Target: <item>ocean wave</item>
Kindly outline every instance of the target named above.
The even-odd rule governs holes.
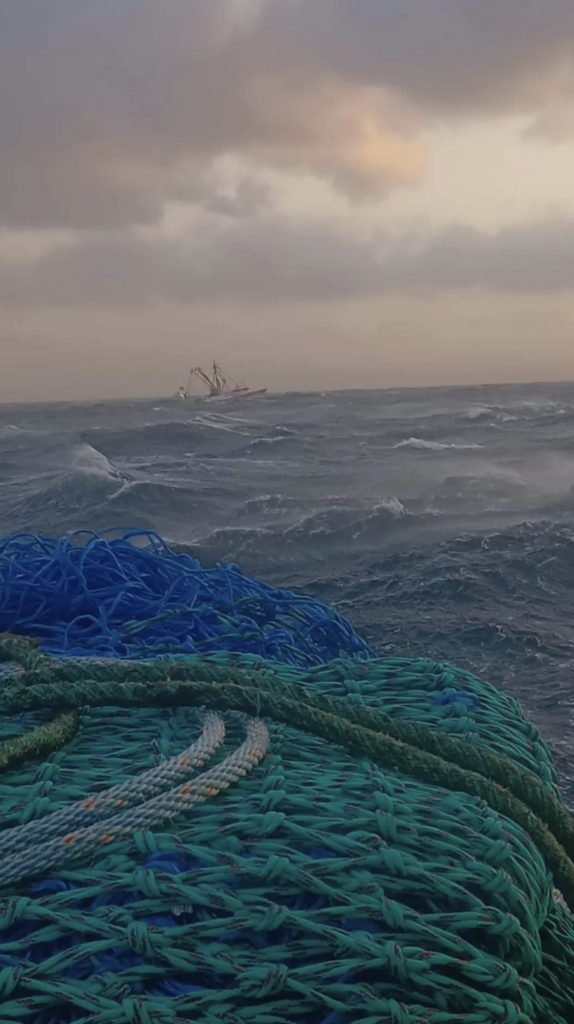
[[[380,510],[386,511],[398,518],[407,515],[407,510],[404,504],[396,497],[382,498],[373,505],[373,512],[376,513]]]
[[[122,526],[133,526],[144,529],[155,529],[161,518],[163,531],[168,538],[178,540],[194,531],[194,523],[207,522],[212,518],[213,490],[202,487],[192,480],[159,480],[144,474],[138,479],[126,474],[114,475],[114,468],[107,469],[102,463],[87,469],[83,468],[61,473],[49,473],[29,481],[15,498],[10,509],[12,519],[20,528],[36,530],[41,521],[43,531],[53,535],[60,535],[83,524],[97,530],[106,530]],[[221,488],[222,500],[227,497]]]
[[[249,433],[238,429],[237,425],[233,425],[225,420],[228,418],[211,416],[207,415],[199,415],[195,417],[193,422],[198,425],[213,430],[217,430],[241,436],[250,437]]]
[[[0,437],[5,437],[10,438],[16,435],[21,434],[29,434],[33,432],[28,429],[21,427],[17,425],[13,424],[6,424],[0,428]]]
[[[546,424],[558,423],[565,420],[571,420],[574,416],[574,405],[564,400],[551,400],[539,399],[541,400],[520,401],[504,407],[502,411],[518,418]]]
[[[274,447],[278,445],[284,446],[290,442],[297,447],[307,442],[307,438],[299,435],[299,433],[292,429],[281,425],[276,425],[269,431],[265,435],[253,438],[246,447],[248,451],[264,448]]]
[[[357,554],[376,549],[384,537],[388,537],[393,529],[408,521],[415,523],[417,516],[411,514],[397,497],[388,497],[361,508],[341,505],[311,511],[290,522],[254,523],[248,527],[227,527],[215,529],[197,541],[191,548],[196,556],[209,563],[231,561],[239,563],[249,571],[256,569],[261,572],[282,561],[291,567],[309,565],[314,562],[322,563],[337,557],[337,553],[346,550]],[[283,510],[293,516],[294,508]]]
[[[459,533],[445,538],[428,536],[423,545],[418,543],[418,533],[409,533],[409,543],[381,550],[358,562],[354,573],[343,578],[339,599],[343,607],[353,608],[353,621],[374,646],[391,654],[407,654],[453,661],[508,685],[510,666],[514,666],[517,683],[524,674],[524,698],[536,659],[544,657],[574,658],[574,628],[571,615],[574,598],[574,531],[548,521],[512,525],[504,529]],[[315,596],[326,587],[314,565],[316,584],[305,584]],[[539,613],[551,603],[556,611],[550,619]]]
[[[472,421],[478,419],[488,416],[492,415],[492,411],[489,407],[481,406],[476,406],[468,410],[465,416],[465,418]]]
[[[130,481],[131,477],[111,462],[101,451],[87,443],[83,442],[75,446],[71,455],[71,472],[98,477],[102,479],[118,481]]]
[[[208,415],[200,418],[202,422],[192,419],[157,421],[148,421],[140,425],[126,426],[122,429],[106,424],[104,437],[100,434],[95,438],[92,433],[94,428],[82,433],[81,440],[93,447],[91,442],[95,441],[97,446],[105,447],[106,456],[113,461],[117,458],[122,460],[146,452],[152,452],[157,456],[163,455],[172,456],[192,450],[206,455],[229,451],[237,440],[236,436],[244,431],[215,426],[215,420],[212,424]],[[251,435],[245,434],[246,439]]]
[[[317,538],[358,541],[368,531],[389,525],[408,515],[405,506],[396,498],[378,500],[370,507],[363,509],[352,507],[331,508],[311,512],[286,530],[284,535],[290,540],[316,543]]]
[[[269,494],[264,494],[245,500],[243,508],[239,510],[238,515],[242,518],[253,518],[271,516],[287,516],[295,511],[300,507],[300,503],[294,498],[277,493],[271,493]]]
[[[289,436],[279,435],[278,436],[264,437],[257,438],[251,441],[249,445],[250,448],[257,448],[261,446],[274,445],[291,440]]]
[[[393,446],[394,449],[409,448],[421,450],[438,451],[443,451],[451,449],[468,450],[478,449],[484,446],[475,443],[471,444],[466,444],[446,443],[427,440],[412,437],[398,443]]]
[[[42,530],[58,534],[93,523],[99,528],[110,525],[102,511],[110,498],[132,482],[132,477],[109,460],[101,451],[86,443],[80,443],[63,453],[58,450],[46,454],[43,471],[30,474],[22,480],[19,487],[13,486],[5,496],[6,511],[12,522],[17,523],[19,528],[35,530],[41,525]]]

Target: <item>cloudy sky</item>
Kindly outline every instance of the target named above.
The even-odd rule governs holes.
[[[2,401],[173,393],[191,365],[217,356],[232,374],[273,389],[387,386],[489,381],[574,379],[574,2],[568,0],[32,0],[0,0],[0,397]]]

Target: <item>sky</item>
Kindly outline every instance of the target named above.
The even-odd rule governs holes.
[[[233,376],[274,391],[574,379],[574,2],[565,0],[96,0],[0,0],[0,402],[168,395],[186,381],[188,368],[217,358]]]

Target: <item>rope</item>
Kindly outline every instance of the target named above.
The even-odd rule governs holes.
[[[102,821],[63,835],[55,835],[58,827],[69,826],[68,816],[81,819],[90,816],[94,805],[104,809],[113,801],[117,812],[118,805],[115,799],[119,790],[124,794],[118,806],[123,806],[131,798],[141,793],[141,786],[130,788],[129,784],[117,787],[98,797],[88,798],[89,806],[84,803],[80,809],[68,809],[40,821],[38,844],[22,852],[23,840],[27,827],[7,831],[3,852],[10,849],[12,856],[0,858],[0,887],[7,886],[30,876],[45,872],[65,859],[82,857],[97,850],[98,846],[131,835],[137,830],[146,829],[190,810],[192,806],[225,790],[259,763],[266,753],[269,743],[269,734],[261,722],[256,721],[247,723],[247,737],[244,743],[218,766],[205,772],[197,778],[150,799],[139,806],[126,810]],[[190,758],[186,757],[183,766],[180,759],[165,772],[157,771],[151,784],[154,788],[160,777],[188,767]],[[204,733],[204,747],[200,756],[207,757],[207,746]]]
[[[27,760],[40,757],[60,748],[72,739],[79,727],[79,713],[75,712],[59,715],[53,720],[41,725],[22,736],[0,743],[0,774]]]
[[[115,786],[101,793],[64,807],[34,822],[5,831],[2,835],[2,852],[3,858],[30,845],[38,845],[53,839],[63,831],[81,828],[95,820],[104,818],[106,814],[117,814],[119,810],[150,798],[175,781],[178,775],[188,775],[194,768],[202,766],[222,743],[225,735],[225,725],[219,716],[206,713],[202,734],[183,752],[132,780]],[[59,742],[54,744],[54,751],[60,746]]]
[[[291,684],[283,683],[279,692],[263,673],[223,670],[206,662],[131,666],[90,664],[56,665],[35,659],[36,668],[20,677],[17,687],[6,687],[0,697],[0,714],[43,708],[98,706],[138,707],[201,706],[265,716],[334,742],[387,768],[402,770],[421,781],[477,796],[521,824],[547,858],[565,896],[574,908],[574,821],[562,804],[533,774],[520,772],[510,760],[437,734],[423,725],[394,721],[382,712],[344,705],[340,701],[296,690]],[[0,643],[4,656],[19,657],[19,645],[7,640]],[[47,673],[58,682],[42,683]],[[129,681],[128,675],[138,675],[139,679]]]
[[[27,1024],[154,1024],[192,1021],[201,1024],[443,1024],[568,1024],[574,1002],[574,919],[552,890],[559,883],[567,903],[574,906],[573,825],[559,797],[547,748],[510,698],[449,666],[403,659],[338,661],[305,669],[231,653],[144,662],[51,661],[32,643],[1,637],[0,660],[12,674],[0,689],[0,715],[8,716],[2,735],[35,725],[35,715],[82,713],[82,728],[64,748],[55,736],[52,754],[40,769],[32,763],[0,777],[1,846],[0,881],[7,893],[0,901],[0,998],[2,1020]],[[132,774],[156,734],[155,762],[139,776]],[[195,778],[189,777],[211,757],[223,759]],[[62,872],[61,864],[85,859],[87,867]],[[200,724],[200,736],[189,744],[191,722]],[[235,739],[248,715],[247,738]],[[115,777],[112,788],[101,791],[102,780]],[[154,831],[164,821],[172,823],[166,833]]]
[[[432,752],[441,746],[441,739],[424,727],[406,723],[392,723],[384,714],[369,712],[371,728],[365,725],[365,709],[349,709],[336,700],[317,697],[307,692],[299,693],[286,683],[279,694],[273,690],[265,677],[230,672],[224,682],[219,682],[220,672],[207,664],[170,666],[162,682],[124,681],[125,666],[78,664],[54,669],[58,676],[76,675],[76,682],[68,682],[65,691],[60,684],[33,686],[35,672],[22,677],[17,688],[6,687],[0,701],[1,712],[63,706],[79,708],[89,703],[93,707],[139,707],[202,706],[265,716],[335,743],[360,756],[366,756],[382,767],[401,771],[422,782],[469,794],[484,800],[497,811],[513,819],[529,834],[547,860],[567,902],[574,908],[574,822],[568,812],[534,776],[522,776],[510,761],[482,751],[468,752],[464,745],[452,740],[445,742],[444,757]],[[171,679],[172,674],[216,676],[216,681]],[[463,763],[466,759],[481,767],[482,771],[473,770]],[[154,666],[145,666],[150,678],[154,676]],[[2,881],[2,864],[0,860],[0,885]]]

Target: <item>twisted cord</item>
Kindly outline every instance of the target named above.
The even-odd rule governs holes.
[[[115,840],[126,838],[136,831],[149,829],[166,820],[188,811],[196,804],[217,795],[245,775],[262,760],[268,748],[271,737],[262,721],[252,720],[247,723],[247,736],[243,744],[219,764],[198,777],[157,796],[144,803],[77,831],[53,838],[44,843],[0,859],[0,887],[9,885],[29,877],[44,873],[62,862],[82,857]],[[1,834],[10,845],[10,830]]]

